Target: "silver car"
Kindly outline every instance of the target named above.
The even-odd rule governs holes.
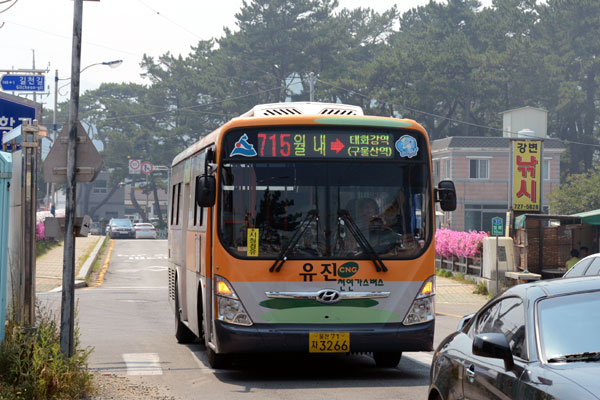
[[[157,239],[157,235],[156,228],[150,223],[135,223],[134,226],[136,239],[144,239],[142,238],[151,239]]]

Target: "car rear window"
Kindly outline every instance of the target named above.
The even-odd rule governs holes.
[[[596,260],[599,258],[587,258],[583,260],[582,260],[577,263],[569,270],[568,270],[564,276],[564,278],[573,277],[583,276],[588,267],[592,261],[592,260]]]
[[[113,220],[111,223],[112,225],[120,227],[131,227],[132,225],[131,221],[129,220]]]
[[[600,273],[600,257],[596,257],[592,263],[585,272],[585,275],[588,276],[599,275]]]

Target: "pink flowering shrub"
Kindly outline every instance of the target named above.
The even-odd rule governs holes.
[[[43,221],[36,224],[36,240],[40,240],[45,238],[45,229]]]
[[[441,256],[447,258],[453,256],[470,258],[474,258],[480,256],[484,238],[488,236],[486,232],[480,231],[459,232],[450,230],[450,229],[441,228],[436,230],[435,241],[435,245],[436,253]]]

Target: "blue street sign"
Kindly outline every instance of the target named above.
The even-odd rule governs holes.
[[[45,91],[45,77],[40,75],[3,75],[0,83],[2,90],[9,91]]]
[[[495,217],[493,218],[492,219],[492,236],[501,236],[503,233],[503,219],[499,217]]]
[[[30,119],[32,122],[36,117],[36,109],[35,107],[12,101],[0,97],[0,144],[3,135],[9,132],[13,129],[22,124],[23,120]]]

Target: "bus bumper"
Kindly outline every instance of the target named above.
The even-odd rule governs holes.
[[[251,326],[242,326],[225,323],[221,321],[215,321],[218,353],[233,354],[265,352],[303,352],[308,353],[309,345],[309,332],[350,332],[350,352],[393,352],[416,351],[432,351],[435,320],[426,323],[408,326],[399,323],[393,324],[371,324],[321,325],[299,326],[292,324],[255,324]]]

